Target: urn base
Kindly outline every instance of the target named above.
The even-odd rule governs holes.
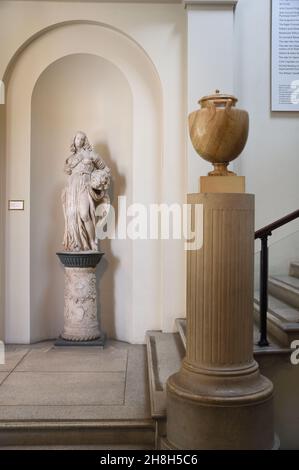
[[[228,170],[228,168],[229,162],[221,163],[216,163],[212,162],[213,166],[214,166],[214,170],[209,172],[208,175],[209,176],[236,176],[236,173],[232,171]]]

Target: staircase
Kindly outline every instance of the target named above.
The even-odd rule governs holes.
[[[103,449],[107,450],[124,449],[128,450],[149,449],[153,449],[154,445],[154,426],[152,420],[119,420],[119,421],[111,419],[106,421],[80,421],[76,422],[68,421],[38,421],[12,422],[0,423],[0,450],[9,449],[7,450],[18,449],[26,450],[28,449],[39,450],[52,449],[78,450]]]
[[[284,347],[289,348],[292,341],[299,338],[299,262],[293,262],[290,264],[289,275],[277,275],[269,277],[268,286],[268,303],[267,322],[269,335],[277,339]],[[254,299],[254,316],[256,321],[259,322],[259,293],[257,292]]]
[[[275,412],[276,428],[281,441],[281,448],[297,448],[296,440],[299,432],[299,405],[297,399],[297,392],[299,385],[299,367],[292,366],[290,362],[290,344],[292,340],[299,339],[299,262],[292,262],[290,268],[289,275],[270,277],[269,283],[268,336],[269,346],[265,347],[258,346],[259,334],[259,306],[258,293],[254,299],[254,327],[253,332],[254,356],[260,366],[261,372],[273,381],[276,393],[275,398]],[[163,333],[159,331],[147,331],[147,348],[150,394],[152,418],[156,421],[157,433],[157,445],[159,449],[159,440],[166,434],[166,383],[168,377],[178,371],[185,355],[186,345],[186,319],[180,317],[176,322],[177,333]],[[294,427],[294,441],[291,435]],[[284,403],[287,396],[289,403]]]

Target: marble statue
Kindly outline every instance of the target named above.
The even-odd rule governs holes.
[[[63,244],[65,251],[72,252],[98,251],[95,229],[97,223],[104,224],[108,214],[110,206],[110,200],[107,192],[110,184],[111,174],[110,170],[101,157],[94,152],[88,140],[87,136],[84,132],[78,131],[74,137],[71,146],[71,156],[68,157],[65,163],[65,172],[68,176],[68,182],[62,193],[62,198],[65,226]],[[96,221],[96,208],[98,218]]]

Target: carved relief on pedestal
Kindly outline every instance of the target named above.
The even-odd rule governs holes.
[[[100,331],[98,326],[97,313],[96,278],[95,268],[65,268],[65,297],[64,328],[62,338],[74,341],[85,341],[95,339],[100,337]]]

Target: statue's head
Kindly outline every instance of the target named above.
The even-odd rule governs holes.
[[[88,140],[87,136],[84,132],[80,131],[78,131],[75,135],[72,141],[71,147],[71,151],[74,155],[78,150],[79,152],[82,148],[85,150],[92,150],[92,148]]]

